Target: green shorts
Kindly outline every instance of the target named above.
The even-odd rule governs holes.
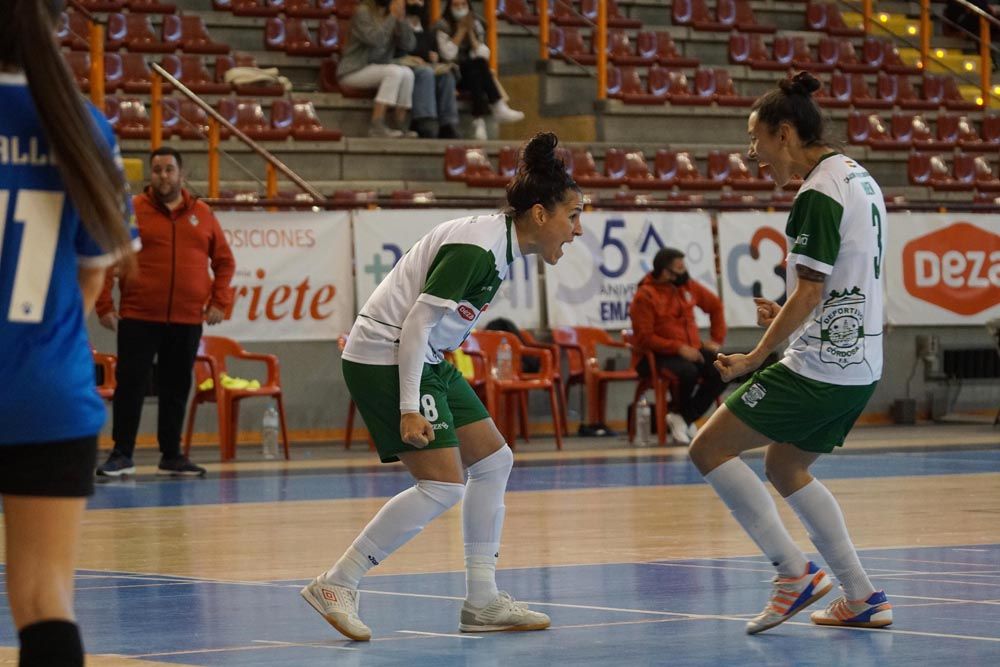
[[[874,392],[877,383],[858,386],[834,385],[813,380],[794,373],[780,362],[759,371],[728,397],[725,404],[729,410],[750,427],[774,441],[788,443],[808,452],[827,453],[841,445]]]
[[[397,461],[400,452],[457,447],[459,443],[455,429],[491,417],[462,374],[450,363],[424,364],[420,384],[420,413],[433,425],[435,440],[423,448],[417,448],[403,442],[400,436],[400,399],[398,366],[361,364],[344,359],[342,365],[344,378],[353,399],[374,441],[381,460],[385,463]]]

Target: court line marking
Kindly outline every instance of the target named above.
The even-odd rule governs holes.
[[[126,658],[139,659],[172,656],[251,651],[279,648],[307,647],[351,651],[357,651],[361,649],[343,646],[335,646],[327,644],[285,642],[264,640],[251,640],[255,643],[265,645],[236,646],[205,649],[195,649],[139,654],[116,654]]]
[[[398,633],[422,636],[467,639],[482,639],[483,637],[474,634],[454,633],[439,633],[423,631],[405,630],[397,630]]]

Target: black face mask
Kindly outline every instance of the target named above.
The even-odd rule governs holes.
[[[672,282],[676,286],[682,286],[686,284],[689,280],[689,273],[685,271],[684,273],[675,274],[675,277]]]

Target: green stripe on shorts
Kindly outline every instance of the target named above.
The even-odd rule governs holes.
[[[726,407],[751,428],[776,442],[790,443],[802,450],[819,453],[828,453],[842,444],[874,392],[877,382],[869,385],[854,386],[823,383],[794,373],[781,363],[776,363],[757,372],[726,399]]]
[[[420,384],[420,413],[433,425],[435,440],[423,448],[417,448],[403,442],[400,437],[399,382],[397,365],[381,365],[361,364],[342,359],[343,375],[352,397],[374,441],[382,462],[397,462],[399,452],[457,447],[459,443],[455,429],[490,417],[488,412],[463,376],[450,363],[424,364]]]

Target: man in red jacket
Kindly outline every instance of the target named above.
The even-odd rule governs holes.
[[[673,439],[684,444],[689,443],[696,431],[694,423],[706,411],[722,392],[725,385],[713,363],[725,339],[726,328],[721,300],[704,285],[690,279],[684,261],[685,255],[679,250],[667,247],[660,250],[654,258],[653,269],[640,283],[630,308],[635,343],[639,352],[653,351],[658,368],[670,370],[677,378],[679,385],[678,396],[672,396],[672,408],[677,411],[668,413],[667,420]],[[710,341],[701,340],[694,313],[695,305],[710,315]],[[646,376],[651,372],[645,359],[636,366],[640,375]]]
[[[119,279],[120,307],[116,313],[112,296],[114,273],[109,270],[96,310],[104,327],[117,332],[118,361],[116,371],[117,386],[113,401],[113,430],[114,448],[106,462],[98,468],[97,475],[113,477],[135,473],[133,454],[148,378],[156,356],[158,372],[159,404],[157,435],[161,456],[157,474],[176,476],[204,476],[205,469],[190,462],[180,451],[180,435],[192,379],[192,368],[202,333],[202,321],[212,326],[221,322],[232,301],[230,282],[235,270],[235,261],[220,226],[211,209],[182,188],[181,155],[170,147],[156,149],[150,156],[151,179],[144,193],[132,198],[143,249],[137,255],[138,269]]]

